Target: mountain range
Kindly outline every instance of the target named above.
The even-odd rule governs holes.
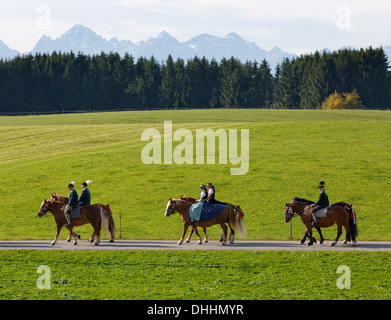
[[[107,53],[116,52],[123,56],[126,52],[136,58],[141,57],[149,57],[153,55],[158,61],[166,60],[169,54],[175,59],[180,58],[187,60],[196,56],[205,57],[210,60],[213,58],[219,61],[223,58],[229,58],[233,56],[243,61],[249,60],[251,61],[255,60],[259,62],[266,59],[273,70],[284,58],[293,58],[297,56],[291,53],[285,52],[278,47],[273,48],[269,51],[263,49],[259,47],[253,42],[247,41],[235,33],[231,33],[224,37],[219,37],[207,34],[202,34],[191,39],[185,42],[180,42],[165,31],[161,32],[157,37],[149,39],[145,41],[141,41],[136,44],[128,40],[121,40],[114,38],[107,40],[93,31],[89,28],[82,25],[75,25],[58,39],[52,39],[47,36],[43,36],[29,53],[33,54],[38,53],[50,53],[54,51],[60,52],[81,52],[89,55],[100,54],[102,51]],[[5,43],[0,40],[0,59],[12,58],[20,54],[18,51],[10,49]],[[387,55],[391,58],[391,46],[385,46],[384,49]],[[327,48],[320,51],[330,52]]]

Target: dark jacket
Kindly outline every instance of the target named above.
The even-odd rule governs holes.
[[[324,190],[320,193],[320,195],[318,201],[312,206],[319,208],[317,209],[325,208],[329,206],[329,200],[327,195]]]
[[[73,189],[70,194],[68,203],[69,207],[74,207],[79,205],[78,196],[78,195],[75,189]]]
[[[89,205],[91,204],[91,199],[90,190],[89,192],[88,188],[85,188],[83,189],[78,201],[80,206]]]

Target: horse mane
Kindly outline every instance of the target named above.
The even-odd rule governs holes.
[[[297,203],[313,204],[316,202],[313,202],[313,201],[302,198],[295,197],[292,201],[292,202]]]

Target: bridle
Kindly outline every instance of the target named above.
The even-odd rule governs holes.
[[[287,204],[287,206],[288,208],[286,213],[290,215],[292,219],[296,214],[300,216],[307,210],[308,210],[309,206],[307,206],[302,210],[299,212],[294,212],[293,209],[292,209],[290,204]]]
[[[176,201],[171,199],[170,202],[171,202],[170,206],[166,209],[166,213],[170,213],[168,214],[171,215],[177,212],[180,213],[178,212],[182,211],[187,208],[191,206],[193,204],[191,203],[188,205],[184,207],[179,210],[177,209],[176,205]]]
[[[40,218],[41,217],[45,215],[49,212],[48,207],[49,202],[45,200],[44,203],[43,205],[42,203],[40,210],[39,209],[38,214],[41,214]]]

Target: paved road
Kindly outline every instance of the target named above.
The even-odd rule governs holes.
[[[189,244],[177,245],[177,241],[169,240],[162,241],[142,240],[119,240],[112,244],[106,240],[102,240],[102,243],[98,246],[89,243],[85,240],[80,240],[76,246],[63,240],[58,241],[55,246],[51,246],[51,241],[47,240],[24,240],[22,241],[0,241],[0,250],[9,249],[49,250],[173,250],[177,251],[186,250],[271,250],[294,251],[323,251],[327,250],[332,251],[391,251],[391,242],[369,241],[358,241],[356,248],[349,245],[343,245],[341,241],[334,247],[329,246],[332,241],[326,241],[323,245],[316,244],[310,247],[304,245],[300,245],[298,241],[237,241],[233,244],[222,246],[216,241],[211,241],[207,244],[198,245],[196,241],[193,241]]]

